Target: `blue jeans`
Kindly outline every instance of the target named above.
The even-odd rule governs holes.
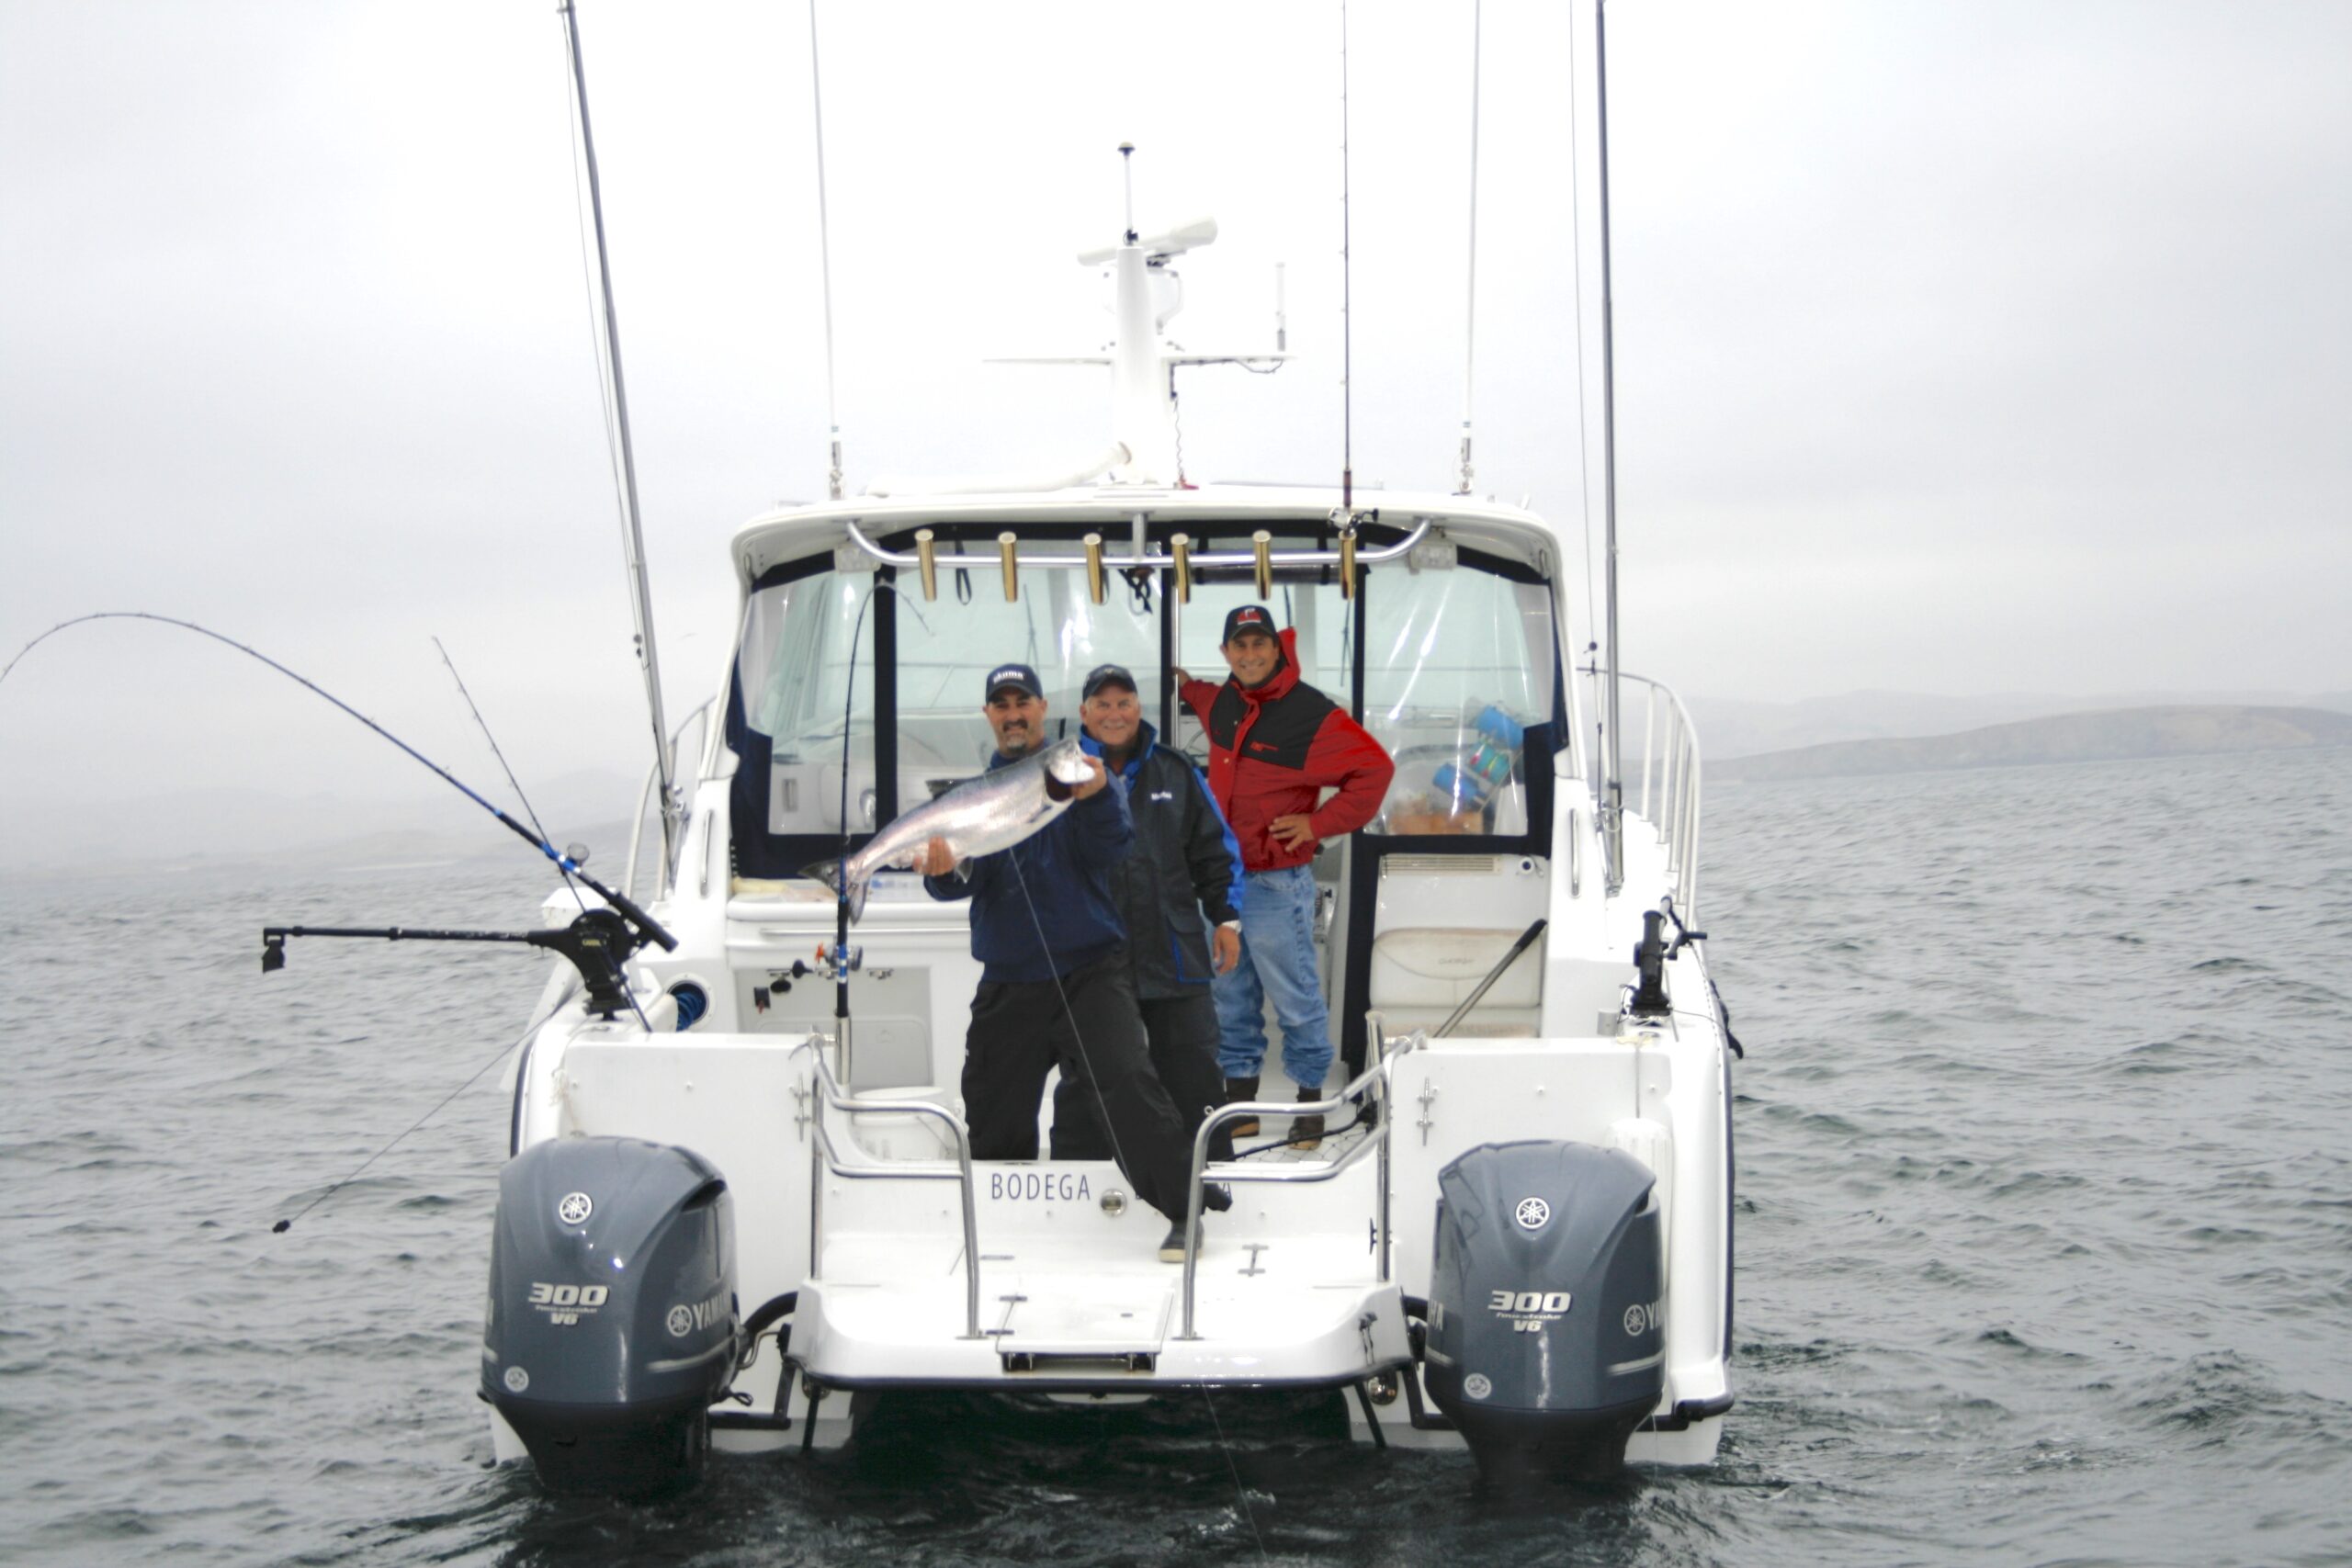
[[[1263,1020],[1264,1001],[1271,995],[1283,1034],[1283,1066],[1301,1088],[1320,1088],[1334,1055],[1329,1030],[1329,1011],[1320,988],[1314,943],[1317,891],[1311,865],[1293,868],[1245,874],[1239,895],[1241,954],[1232,972],[1214,977],[1213,989],[1220,1028],[1219,1067],[1227,1079],[1259,1076],[1268,1044]]]

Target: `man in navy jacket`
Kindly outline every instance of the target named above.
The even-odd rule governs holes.
[[[1110,1132],[1113,1156],[1143,1201],[1172,1221],[1160,1257],[1181,1261],[1192,1145],[1178,1113],[1150,1066],[1147,1038],[1133,988],[1109,875],[1135,840],[1125,790],[1092,759],[1092,777],[1074,788],[1072,806],[1022,844],[973,861],[962,875],[946,843],[932,840],[921,865],[930,895],[944,901],[971,897],[971,951],[984,969],[971,1009],[961,1088],[975,1159],[1035,1159],[1043,1082],[1054,1066],[1092,1102]],[[1008,664],[989,673],[984,713],[998,743],[990,769],[1012,764],[1047,743],[1043,686],[1028,665]],[[1212,1188],[1205,1206],[1226,1208],[1230,1199]]]
[[[1083,685],[1081,744],[1125,785],[1136,834],[1136,847],[1112,869],[1111,887],[1126,933],[1128,965],[1148,1039],[1152,1067],[1174,1102],[1188,1134],[1195,1133],[1208,1110],[1222,1101],[1222,1078],[1216,1057],[1220,1030],[1210,979],[1233,968],[1240,951],[1240,916],[1235,901],[1241,873],[1238,847],[1198,772],[1182,754],[1157,747],[1154,728],[1144,719],[1134,677],[1119,665],[1103,665],[1090,672]],[[1052,1149],[1057,1158],[1105,1158],[1110,1153],[1089,1096],[1066,1077],[1056,1092]],[[1231,1158],[1231,1134],[1221,1127],[1211,1142],[1211,1158]]]

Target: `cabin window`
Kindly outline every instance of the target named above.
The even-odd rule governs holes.
[[[1230,674],[1219,645],[1225,619],[1230,611],[1244,604],[1268,603],[1279,627],[1295,630],[1296,660],[1302,681],[1323,691],[1345,707],[1352,691],[1353,604],[1340,594],[1336,582],[1277,581],[1270,601],[1261,601],[1252,581],[1224,581],[1197,583],[1190,604],[1182,607],[1176,662],[1196,678],[1222,683]],[[1276,549],[1316,547],[1316,542],[1302,538],[1275,540]]]
[[[983,712],[987,673],[1006,662],[1024,662],[1036,671],[1046,693],[1049,733],[1075,736],[1080,730],[1081,691],[1086,673],[1102,663],[1119,663],[1133,671],[1147,706],[1156,699],[1160,649],[1155,593],[1153,614],[1137,612],[1123,582],[1114,576],[1103,604],[1092,604],[1082,569],[1023,569],[1019,601],[1006,601],[997,573],[974,571],[971,603],[960,603],[943,584],[939,599],[926,604],[915,593],[899,602],[897,714],[902,810],[929,798],[935,784],[967,779],[985,768],[995,749]]]
[[[1519,834],[1528,831],[1528,767],[1549,769],[1549,757],[1524,758],[1524,731],[1553,717],[1555,671],[1550,602],[1544,586],[1514,581],[1464,566],[1449,570],[1380,573],[1366,593],[1364,726],[1396,758],[1396,772],[1383,810],[1370,830],[1393,834]]]
[[[745,723],[772,741],[767,819],[769,833],[840,833],[845,803],[853,833],[875,827],[873,660],[874,611],[867,608],[854,666],[849,645],[873,577],[821,573],[758,591],[750,599],[740,645],[738,674]]]
[[[908,592],[891,608],[897,650],[893,728],[897,758],[897,806],[900,813],[985,769],[994,746],[982,715],[984,677],[996,665],[1019,660],[1037,670],[1047,698],[1049,725],[1060,733],[1077,733],[1083,677],[1099,663],[1118,662],[1133,670],[1148,705],[1158,700],[1159,649],[1156,593],[1151,615],[1137,612],[1121,581],[1100,606],[1091,602],[1082,570],[1023,569],[1018,602],[1005,601],[996,574],[974,572],[969,604],[944,587],[933,603]],[[747,611],[738,665],[746,724],[773,741],[766,818],[770,834],[832,834],[842,831],[844,712],[848,720],[848,831],[874,830],[884,804],[876,790],[873,677],[877,607],[866,604],[872,575],[820,573],[754,592]],[[851,639],[862,605],[866,611],[852,673]]]

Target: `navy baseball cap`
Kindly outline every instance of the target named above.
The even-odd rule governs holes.
[[[994,668],[987,677],[984,700],[992,701],[999,692],[1008,687],[1017,689],[1033,697],[1042,699],[1044,695],[1042,685],[1035,670],[1026,664],[1012,663]]]
[[[1132,693],[1139,691],[1136,682],[1127,669],[1114,663],[1107,663],[1091,670],[1084,679],[1081,694],[1082,698],[1091,698],[1106,685],[1123,686]]]
[[[1275,628],[1271,612],[1264,606],[1258,604],[1244,604],[1229,612],[1225,621],[1221,645],[1232,642],[1238,632],[1251,632],[1270,637],[1275,637]]]

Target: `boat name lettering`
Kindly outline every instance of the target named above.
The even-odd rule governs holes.
[[[1088,1178],[1082,1173],[1053,1172],[992,1171],[989,1175],[989,1197],[992,1200],[1024,1201],[1090,1201],[1091,1196]]]

